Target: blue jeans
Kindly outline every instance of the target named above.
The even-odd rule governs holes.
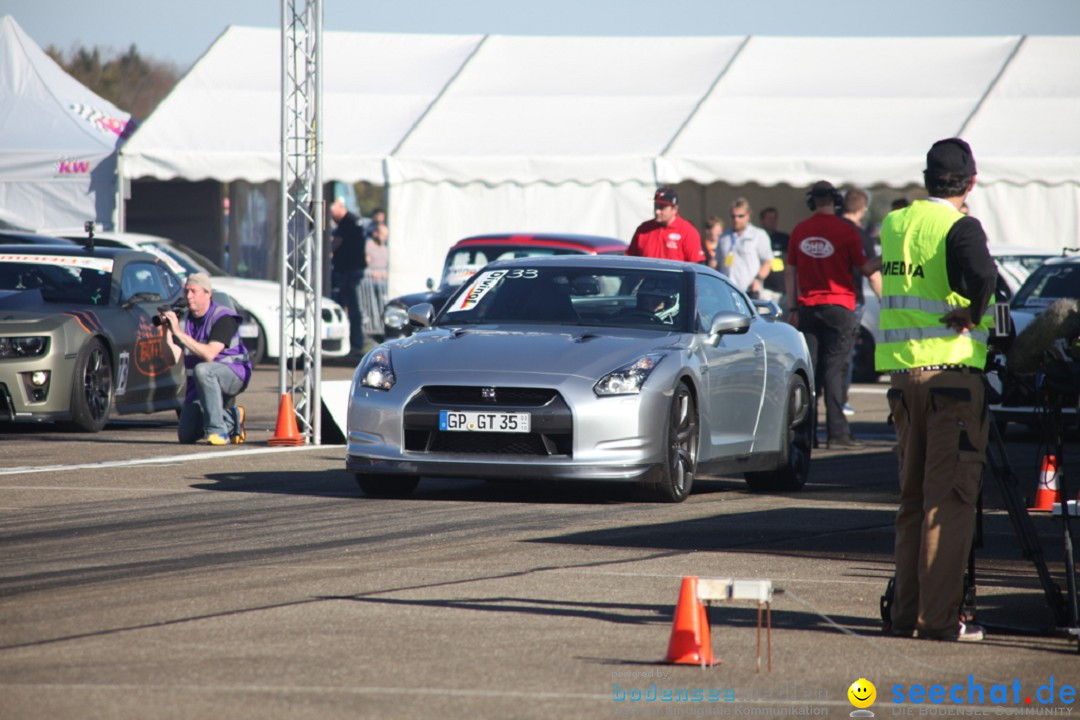
[[[180,415],[178,433],[179,443],[191,444],[211,434],[230,436],[238,433],[239,423],[238,412],[235,407],[235,397],[244,390],[244,385],[235,372],[225,364],[217,362],[202,362],[195,366],[194,375],[196,398],[183,406]]]

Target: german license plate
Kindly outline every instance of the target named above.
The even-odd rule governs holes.
[[[530,423],[531,417],[529,413],[486,412],[466,411],[454,411],[442,410],[439,415],[439,430],[444,431],[476,431],[499,432],[526,433],[530,432]]]

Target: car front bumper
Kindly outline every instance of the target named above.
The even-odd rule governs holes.
[[[388,392],[354,387],[349,407],[346,458],[347,470],[356,474],[387,475],[419,475],[449,477],[575,480],[652,481],[666,462],[666,420],[672,391],[656,390],[637,395],[598,398],[592,392],[592,382],[580,377],[558,377],[537,373],[497,373],[485,379],[483,385],[499,388],[540,388],[555,391],[556,399],[542,406],[503,404],[489,408],[506,412],[529,412],[532,419],[528,452],[514,452],[512,445],[526,439],[522,433],[440,432],[431,425],[439,410],[477,409],[472,405],[426,397],[425,386],[402,387],[400,383]],[[454,381],[441,378],[431,385],[452,386]]]

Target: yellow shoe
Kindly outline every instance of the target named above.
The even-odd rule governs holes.
[[[231,436],[231,442],[234,444],[243,444],[246,440],[246,435],[245,422],[246,414],[245,409],[241,406],[237,406],[236,410],[237,414],[237,433]]]
[[[230,444],[230,440],[227,436],[216,434],[210,434],[200,441],[201,444],[207,444],[215,446],[222,446]]]

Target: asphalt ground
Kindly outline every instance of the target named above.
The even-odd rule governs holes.
[[[984,547],[977,552],[978,619],[993,629],[983,643],[961,644],[881,636],[878,601],[890,573],[896,473],[883,384],[855,386],[853,429],[869,446],[855,453],[816,452],[811,483],[800,493],[752,495],[739,477],[700,481],[692,498],[680,505],[647,504],[623,486],[427,480],[406,500],[366,499],[345,470],[342,446],[270,448],[280,398],[276,369],[265,367],[245,395],[249,443],[215,449],[177,445],[175,416],[167,413],[118,419],[97,435],[64,435],[46,426],[8,427],[0,437],[0,718],[573,718],[718,715],[849,716],[847,688],[862,677],[877,686],[876,716],[1069,714],[1076,700],[1067,693],[1080,679],[1076,640],[1050,632],[1023,634],[1016,629],[1048,629],[1054,623],[1032,562],[1024,558],[994,481],[986,482]],[[756,672],[757,606],[746,602],[717,603],[708,609],[717,667],[663,665],[681,579],[686,576],[770,579],[777,591],[772,602],[772,671]],[[1027,495],[1034,490],[1041,452],[1034,434],[1011,426],[1006,451]],[[1061,520],[1033,516],[1052,578],[1065,588]],[[647,699],[682,687],[719,699],[698,703]],[[914,702],[910,692],[942,684],[946,702]],[[324,380],[349,379],[351,366],[324,366]],[[1066,470],[1076,466],[1074,441]]]

